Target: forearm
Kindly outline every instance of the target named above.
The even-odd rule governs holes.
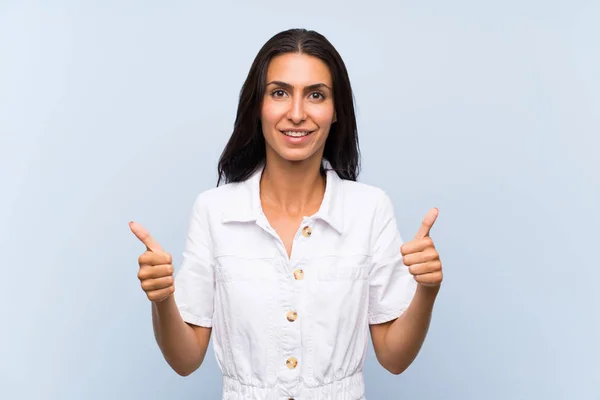
[[[418,354],[424,342],[430,323],[433,308],[435,300],[439,291],[439,287],[426,287],[419,285],[412,301],[407,310],[389,326],[384,337],[385,351],[385,355],[382,359],[382,365],[392,373],[398,374],[404,371],[414,360]]]
[[[179,374],[185,376],[190,374],[200,366],[205,356],[208,343],[200,343],[192,327],[183,320],[174,300],[173,295],[161,302],[157,303],[152,303],[152,317],[154,332],[157,343],[169,365]]]

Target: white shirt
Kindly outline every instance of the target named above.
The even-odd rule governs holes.
[[[365,184],[341,179],[335,172],[328,170],[324,197],[319,212],[304,218],[293,241],[292,254],[289,258],[282,242],[261,211],[259,184],[263,168],[259,168],[248,180],[209,189],[198,196],[194,205],[181,266],[176,275],[174,296],[183,319],[190,324],[212,328],[213,346],[218,364],[223,374],[223,399],[364,399],[363,365],[368,345],[369,325],[389,321],[401,315],[413,298],[417,284],[402,261],[400,250],[402,240],[398,232],[392,202],[382,190]]]

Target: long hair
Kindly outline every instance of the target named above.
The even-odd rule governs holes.
[[[266,74],[270,62],[274,57],[287,53],[301,53],[316,57],[323,61],[329,68],[332,78],[336,122],[332,124],[325,144],[323,157],[329,161],[331,167],[343,179],[356,181],[360,168],[360,155],[353,95],[349,77],[343,60],[331,43],[322,35],[314,31],[303,29],[291,29],[276,34],[264,44],[255,58],[240,92],[238,107],[233,132],[220,157],[218,164],[218,176],[217,187],[223,179],[226,183],[243,181],[250,177],[257,167],[265,162],[266,154],[266,147],[260,118],[262,103],[266,88]]]

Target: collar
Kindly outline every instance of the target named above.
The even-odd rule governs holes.
[[[260,182],[265,165],[260,165],[255,171],[247,180],[236,184],[240,193],[233,194],[239,197],[235,208],[230,208],[224,211],[222,221],[223,223],[238,222],[255,222],[262,225],[269,225],[262,209],[260,198]],[[339,233],[343,233],[343,208],[342,203],[343,195],[342,191],[343,189],[342,180],[332,168],[331,164],[325,159],[323,159],[323,166],[326,172],[326,186],[324,196],[320,208],[312,217],[323,220]]]

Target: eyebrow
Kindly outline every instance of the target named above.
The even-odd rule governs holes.
[[[279,86],[288,90],[292,90],[294,86],[290,84],[282,81],[272,81],[267,84],[267,86],[271,85],[275,85]],[[310,91],[319,89],[323,88],[323,87],[328,89],[331,90],[331,88],[325,84],[323,83],[318,83],[307,86],[303,89],[306,91]]]

